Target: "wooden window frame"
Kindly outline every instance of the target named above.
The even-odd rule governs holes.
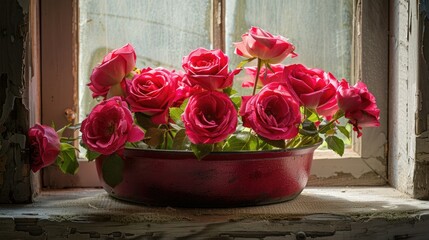
[[[358,139],[354,136],[352,148],[346,150],[344,157],[340,158],[330,152],[320,151],[315,155],[309,185],[325,186],[342,185],[383,185],[387,183],[387,144],[388,76],[389,54],[388,39],[389,7],[388,0],[373,1],[369,0],[354,0],[353,53],[353,71],[352,78],[366,82],[377,97],[378,105],[381,110],[381,127],[377,128],[365,129],[363,137]],[[41,88],[41,109],[42,123],[49,124],[53,121],[59,126],[67,124],[63,112],[67,107],[78,111],[77,88],[78,31],[76,27],[78,23],[78,0],[66,0],[62,1],[48,0],[39,0],[41,12]],[[99,183],[94,164],[81,161],[78,174],[65,176],[54,167],[43,169],[43,186],[53,188],[76,187],[97,187]],[[213,16],[212,21],[212,40],[214,48],[219,48],[225,50],[225,22],[218,19],[224,19],[225,13],[225,0],[212,0]],[[223,36],[217,39],[213,36]]]

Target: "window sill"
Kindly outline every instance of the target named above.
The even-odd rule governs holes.
[[[210,237],[216,237],[222,239],[232,239],[239,237],[246,239],[294,239],[296,234],[316,237],[329,236],[339,238],[379,236],[381,239],[402,236],[422,237],[429,232],[429,202],[412,199],[390,187],[341,187],[315,188],[309,187],[295,200],[283,203],[256,207],[215,209],[189,209],[165,207],[152,208],[123,202],[110,198],[102,189],[78,189],[47,191],[37,198],[35,203],[26,205],[2,205],[0,216],[0,236],[4,236],[8,239],[38,239],[42,237],[82,239],[97,237],[111,239],[122,238],[138,238],[138,236],[147,236],[143,239],[169,239],[180,236],[186,239],[204,239]]]

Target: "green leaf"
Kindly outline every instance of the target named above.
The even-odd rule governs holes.
[[[267,142],[262,142],[260,145],[258,150],[266,150],[264,151],[269,150],[273,150],[274,147],[272,145],[265,143]]]
[[[60,153],[57,158],[56,162],[59,168],[63,173],[74,174],[78,171],[79,165],[76,155],[76,151],[75,147],[67,143],[60,143]]]
[[[135,116],[136,121],[138,125],[142,127],[143,129],[156,128],[158,127],[158,125],[153,123],[150,117],[142,113],[138,112],[134,114]]]
[[[71,124],[67,124],[69,125],[66,125],[62,128],[56,131],[59,137],[61,138],[63,133]]]
[[[229,151],[250,150],[257,150],[257,137],[249,132],[239,132],[230,136],[224,145],[223,150],[225,151]]]
[[[180,108],[175,107],[171,107],[170,109],[169,107],[169,111],[170,117],[173,121],[177,123],[181,122],[181,116],[184,112],[184,110]]]
[[[350,139],[350,133],[345,126],[337,126],[338,130],[346,137],[349,139]]]
[[[79,123],[77,124],[68,126],[68,129],[70,129],[74,131],[80,129],[81,125],[81,123]]]
[[[316,125],[311,121],[307,119],[305,119],[302,124],[301,127],[301,129],[299,129],[299,133],[306,136],[312,136],[317,134],[318,133]]]
[[[99,157],[101,154],[97,152],[89,150],[90,149],[87,149],[86,156],[86,157],[88,161],[92,161]]]
[[[272,140],[259,136],[259,138],[270,145],[271,145],[278,148],[285,149],[286,147],[286,141],[284,140]]]
[[[172,149],[179,150],[185,150],[190,148],[190,142],[186,134],[185,129],[178,130],[173,140]]]
[[[166,131],[165,129],[155,128],[149,128],[146,132],[144,142],[150,146],[154,148],[156,148],[162,144],[164,140],[164,135]]]
[[[344,154],[344,141],[339,138],[335,136],[328,136],[325,140],[327,143],[327,147],[335,152],[341,156]]]
[[[148,145],[145,143],[141,141],[137,141],[139,142],[126,142],[125,147],[128,148],[134,148],[145,149],[149,149]]]
[[[333,119],[338,119],[344,116],[344,112],[341,110],[339,110],[334,114]]]
[[[255,59],[257,58],[248,58],[250,59],[246,59],[242,61],[238,64],[236,68],[240,69],[244,67],[244,65],[245,65],[250,62],[254,60]]]
[[[319,126],[319,130],[321,134],[325,134],[329,131],[332,130],[335,126],[335,124],[334,123],[330,124],[330,125],[326,127],[325,128],[326,124],[322,124]]]
[[[239,109],[241,105],[242,101],[242,97],[240,95],[236,94],[232,95],[231,94],[230,98],[234,105],[235,105],[236,109]]]
[[[168,124],[174,129],[174,130],[179,131],[183,129],[184,129],[184,127],[177,124],[171,123]]]
[[[306,108],[304,108],[304,114],[309,121],[314,122],[320,121],[318,114],[313,110]]]
[[[103,159],[102,168],[103,178],[106,184],[113,188],[117,185],[122,182],[123,176],[122,177],[124,165],[122,158],[118,155],[114,154],[108,156]]]
[[[229,88],[226,88],[222,91],[229,96],[233,95],[237,93],[238,92],[231,87],[227,87]]]
[[[198,160],[200,160],[202,159],[209,154],[214,150],[214,144],[195,144],[191,143],[191,148]]]
[[[189,98],[187,98],[187,100],[186,98],[182,104],[181,104],[180,108],[184,111],[189,101]]]

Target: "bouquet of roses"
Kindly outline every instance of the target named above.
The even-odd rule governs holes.
[[[229,70],[229,58],[220,50],[196,49],[182,59],[183,71],[169,70],[161,67],[140,69],[136,67],[136,55],[132,46],[128,44],[107,54],[102,61],[92,72],[89,85],[94,97],[103,99],[80,125],[81,143],[87,150],[87,157],[90,161],[102,155],[114,162],[120,162],[124,147],[156,149],[185,150],[193,151],[198,159],[202,159],[212,151],[254,151],[295,148],[327,142],[327,147],[342,155],[344,151],[344,141],[337,136],[341,134],[350,139],[349,124],[360,138],[362,127],[379,126],[379,110],[374,97],[363,82],[359,82],[353,87],[345,80],[338,81],[331,73],[299,64],[286,65],[280,64],[285,58],[297,56],[294,45],[282,36],[275,36],[257,27],[252,27],[248,32],[242,35],[242,41],[235,44],[235,53],[245,58],[235,69]],[[75,147],[69,138],[60,137],[64,128],[57,132],[50,127],[37,124],[28,131],[33,154],[32,170],[36,171],[43,167],[56,162],[64,172],[75,173],[78,167]],[[243,70],[249,77],[241,86],[253,88],[253,94],[241,97],[233,87],[234,77]],[[256,61],[256,66],[244,68],[251,61]],[[344,116],[348,121],[338,121]]]

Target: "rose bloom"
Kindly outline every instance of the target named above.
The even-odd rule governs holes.
[[[261,67],[260,73],[258,79],[258,86],[261,87],[266,85],[272,82],[280,82],[284,81],[283,74],[284,65],[280,64],[273,64],[269,66],[272,68],[267,70],[265,67]],[[245,67],[246,74],[251,77],[250,81],[247,81],[243,82],[242,87],[254,87],[254,82],[256,75],[257,71],[257,67],[247,67],[246,69]]]
[[[209,90],[221,90],[228,87],[232,87],[233,78],[240,70],[237,69],[231,72],[228,72],[228,57],[220,50],[209,50],[202,48],[198,48],[190,53],[189,55],[184,57],[182,61],[182,66],[185,71],[185,75],[187,82],[190,86],[198,86],[204,89]]]
[[[127,97],[127,101],[130,105],[132,112],[140,112],[152,117],[151,118],[153,123],[158,124],[164,124],[168,123],[169,108],[172,106],[176,96],[177,82],[180,77],[181,76],[176,73],[163,68],[152,69],[148,68],[143,70],[140,74],[135,75],[129,88],[129,92]]]
[[[189,101],[182,117],[185,127],[187,135],[192,143],[197,144],[213,144],[224,140],[235,131],[237,124],[237,112],[232,102],[226,94],[215,91],[205,91],[192,96]]]
[[[195,94],[206,91],[197,85],[195,86],[191,86],[186,82],[188,82],[184,74],[185,73],[181,71],[177,71],[176,73],[177,79],[177,84],[176,95],[172,106],[175,107],[180,107],[186,99]]]
[[[28,134],[32,156],[31,168],[33,172],[37,172],[42,168],[50,165],[54,163],[60,152],[60,142],[59,137],[55,130],[48,126],[36,124],[31,128],[29,129]]]
[[[136,62],[136,55],[133,47],[129,44],[128,44],[118,49],[116,49],[106,55],[103,59],[101,64],[94,68],[90,77],[90,82],[88,85],[90,89],[93,93],[92,95],[94,98],[100,96],[106,97],[107,94],[111,86],[116,85],[121,83],[128,73],[129,73],[134,69]]]
[[[246,58],[258,58],[263,60],[271,64],[280,63],[289,55],[293,57],[298,56],[294,52],[295,48],[294,45],[287,41],[288,40],[281,36],[274,36],[270,33],[260,28],[256,27],[251,27],[249,31],[242,35],[242,42],[234,43],[235,47],[236,47],[235,52],[237,55],[242,56]]]
[[[350,123],[354,126],[354,130],[358,132],[358,136],[359,138],[362,134],[359,129],[363,127],[375,127],[380,125],[379,121],[379,117],[380,111],[377,106],[375,97],[368,90],[366,84],[362,82],[358,82],[355,86],[349,86],[348,81],[342,80],[338,88],[336,98],[337,96],[338,105],[341,110],[345,112],[345,117],[348,118]]]
[[[258,94],[251,96],[242,96],[242,105],[240,109],[240,115],[242,116],[243,126],[253,129],[258,135],[271,140],[278,140],[291,139],[297,135],[299,126],[301,119],[300,106],[296,98],[289,92],[286,84],[284,83],[273,82],[263,87]]]
[[[284,78],[294,91],[304,107],[315,110],[320,115],[330,118],[338,109],[336,98],[336,90],[338,86],[338,81],[331,73],[327,73],[320,69],[310,69],[301,64],[295,64],[284,67]]]
[[[95,106],[87,118],[82,122],[80,130],[82,133],[82,141],[90,150],[95,151],[104,155],[109,155],[119,150],[123,149],[126,142],[136,142],[142,140],[144,136],[144,132],[140,128],[133,124],[134,123],[132,115],[128,107],[126,102],[117,96],[106,100]]]

